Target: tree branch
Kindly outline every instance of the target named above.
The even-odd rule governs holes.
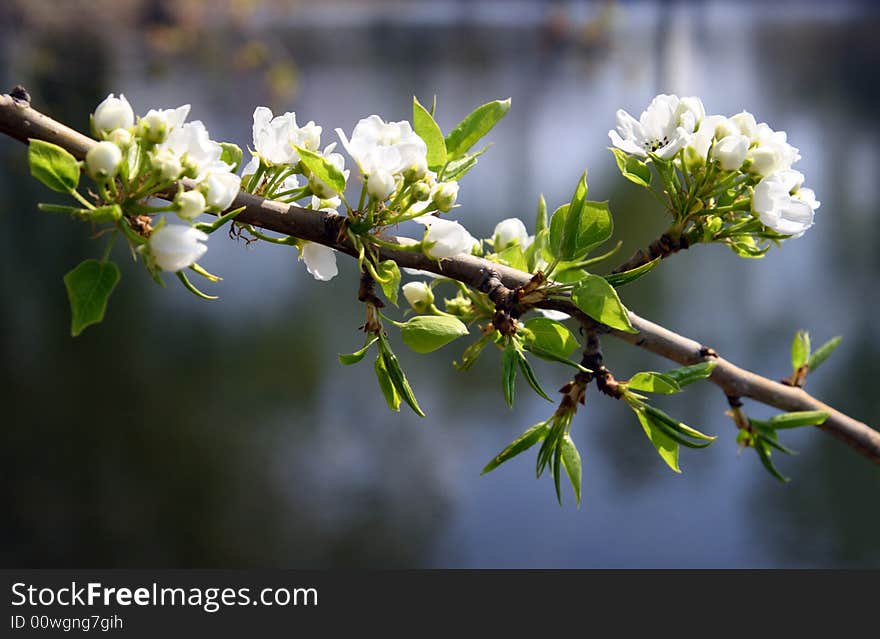
[[[874,462],[880,464],[880,432],[817,400],[803,389],[781,384],[734,365],[697,342],[644,319],[630,311],[630,320],[637,333],[630,334],[597,325],[602,332],[683,365],[689,365],[711,358],[717,363],[710,380],[721,388],[727,396],[748,398],[785,411],[821,410],[829,413],[829,418],[819,428],[839,439]],[[246,207],[236,221],[326,245],[349,255],[356,255],[348,240],[337,241],[344,217],[280,203],[242,192],[229,208]],[[530,274],[470,255],[461,255],[436,262],[422,253],[380,249],[381,259],[392,259],[400,266],[430,271],[464,283],[482,292],[495,294],[525,285],[532,278]],[[32,109],[26,100],[0,94],[0,132],[25,143],[32,137],[57,144],[81,159],[96,141]],[[568,301],[547,301],[539,305],[569,313],[585,322],[596,324]],[[403,246],[415,243],[412,239],[391,237],[386,240]],[[657,245],[662,254],[668,248]]]

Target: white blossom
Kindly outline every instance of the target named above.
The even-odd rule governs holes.
[[[477,240],[461,225],[457,222],[443,219],[430,215],[426,215],[414,219],[413,221],[426,227],[426,231],[423,240],[426,245],[424,251],[426,255],[436,259],[448,258],[461,253],[468,253],[472,251]]]
[[[288,112],[274,118],[272,111],[266,107],[260,106],[255,109],[253,116],[253,144],[256,151],[267,164],[296,164],[300,158],[294,146],[314,151],[319,147],[322,128],[311,121],[302,128],[297,125],[295,112]]]
[[[154,231],[150,237],[146,249],[149,257],[156,266],[162,270],[172,272],[176,272],[189,267],[201,258],[207,252],[207,246],[202,243],[208,241],[208,235],[201,231],[188,225],[176,224],[168,224]]]
[[[175,180],[179,178],[183,172],[183,168],[180,157],[174,153],[174,151],[168,148],[164,148],[151,153],[150,158],[151,166],[152,170],[159,174],[161,180],[166,182]]]
[[[814,211],[820,205],[811,189],[801,189],[804,177],[800,172],[792,170],[784,170],[764,178],[755,186],[752,198],[752,209],[764,225],[779,233],[797,238],[813,225]]]
[[[371,198],[381,201],[385,201],[395,189],[396,183],[394,176],[383,169],[379,169],[367,176],[366,185],[367,191]]]
[[[147,142],[154,143],[162,143],[173,130],[183,125],[190,110],[190,105],[186,104],[174,109],[157,110],[153,109],[139,119],[138,125],[140,133]]]
[[[195,175],[201,172],[208,166],[219,161],[222,154],[222,147],[217,143],[211,140],[208,132],[202,121],[193,121],[174,128],[163,142],[156,147],[156,152],[169,151],[179,158],[184,168],[189,170],[189,175]]]
[[[774,131],[765,123],[756,125],[755,132],[752,138],[752,146],[746,158],[750,161],[749,170],[762,177],[766,177],[778,171],[786,171],[797,161],[801,158],[798,149],[787,143],[787,134],[783,131]]]
[[[434,301],[434,296],[429,285],[425,282],[421,281],[413,281],[405,284],[402,288],[403,295],[412,308],[419,313],[424,313]]]
[[[712,158],[718,161],[722,169],[728,171],[733,171],[741,168],[748,152],[750,140],[745,135],[739,134],[731,134],[719,139],[712,148]]]
[[[230,206],[241,189],[241,177],[231,172],[231,166],[221,161],[217,161],[206,166],[201,174],[196,178],[196,182],[204,194],[208,206],[220,210],[224,210]]]
[[[113,130],[108,134],[106,135],[106,139],[120,147],[121,149],[125,149],[129,147],[132,141],[133,137],[130,131],[126,128],[118,128]]]
[[[338,269],[336,261],[336,252],[332,249],[323,245],[312,242],[305,242],[300,251],[300,257],[305,263],[308,271],[316,280],[323,281],[329,281],[338,274]]]
[[[134,125],[134,113],[129,103],[123,94],[120,94],[118,98],[111,93],[97,106],[93,115],[93,124],[96,131],[102,133],[108,133],[116,129],[128,129]]]
[[[452,209],[456,202],[459,190],[459,183],[455,181],[445,181],[437,184],[432,197],[433,201],[440,211],[446,212]]]
[[[203,213],[207,205],[204,195],[199,190],[187,190],[179,193],[175,198],[174,202],[177,207],[177,215],[184,220],[191,221]]]
[[[495,228],[493,234],[494,251],[498,252],[512,245],[518,245],[524,249],[530,244],[529,235],[524,223],[519,218],[508,218],[498,223]]]
[[[350,172],[344,168],[345,160],[344,156],[339,153],[333,152],[336,144],[332,143],[325,148],[322,154],[325,160],[327,161],[342,173],[345,180],[347,182]],[[332,187],[313,174],[309,178],[309,185],[313,193],[322,199],[327,199],[338,195],[337,191]]]
[[[407,172],[410,179],[419,179],[427,169],[426,157],[427,149],[425,142],[414,132],[409,122],[405,121],[387,123],[377,115],[372,115],[359,121],[353,130],[351,138],[347,138],[342,129],[335,129],[345,149],[354,160],[364,175],[371,175],[381,169],[395,176]]]
[[[98,143],[87,152],[86,157],[86,167],[89,175],[96,179],[105,179],[114,178],[118,172],[122,159],[122,153],[119,147],[113,143],[108,141],[103,141]]]
[[[688,102],[682,105],[682,100],[676,96],[662,94],[655,97],[638,120],[622,109],[617,112],[617,130],[608,131],[613,145],[628,153],[646,158],[650,152],[664,159],[670,159],[688,143],[704,112],[701,102],[696,98],[687,98]]]
[[[739,132],[752,140],[756,134],[757,124],[754,115],[747,111],[743,111],[729,118],[739,129]]]

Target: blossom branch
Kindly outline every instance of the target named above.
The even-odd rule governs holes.
[[[875,463],[880,463],[880,433],[867,425],[819,401],[801,388],[784,385],[737,366],[699,343],[629,312],[629,319],[636,332],[628,333],[596,325],[597,330],[683,365],[695,364],[710,358],[717,363],[710,378],[727,396],[750,399],[786,411],[820,410],[829,413],[826,421],[818,427],[842,441]],[[243,208],[236,221],[328,246],[346,254],[357,256],[355,248],[342,231],[345,218],[337,214],[307,209],[240,192],[229,209]],[[399,266],[425,270],[459,281],[477,290],[499,297],[511,295],[511,291],[527,285],[534,276],[472,255],[462,254],[436,261],[423,253],[403,249],[418,242],[407,238],[388,237],[378,251],[382,259],[393,259]],[[26,143],[33,138],[57,144],[80,159],[98,142],[54,120],[32,108],[25,99],[0,94],[0,132]],[[566,312],[583,321],[593,322],[568,300],[546,300],[536,305]],[[184,186],[192,186],[191,180],[183,180]]]

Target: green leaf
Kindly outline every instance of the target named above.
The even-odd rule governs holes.
[[[87,211],[86,216],[92,221],[96,223],[112,222],[114,223],[122,218],[123,213],[120,204],[109,204]]]
[[[220,142],[220,144],[222,151],[220,158],[221,161],[233,166],[232,170],[233,174],[237,172],[241,164],[243,153],[240,147],[235,144],[226,142]]]
[[[542,317],[536,317],[525,322],[525,330],[523,335],[524,347],[536,353],[549,353],[558,358],[566,359],[579,347],[579,343],[566,326],[557,321]]]
[[[302,162],[308,169],[312,173],[319,179],[338,193],[342,193],[345,189],[345,176],[340,170],[320,154],[310,150],[294,145],[294,146]]]
[[[487,474],[502,464],[530,448],[534,445],[544,440],[548,433],[547,421],[533,425],[528,429],[506,447],[491,460],[486,465],[482,471],[481,475]]]
[[[650,372],[639,372],[632,377],[626,384],[630,389],[653,393],[664,394],[671,394],[678,393],[681,389],[678,383],[672,378],[662,373]]]
[[[378,277],[377,279],[385,295],[389,301],[396,306],[398,302],[398,294],[400,285],[401,275],[398,265],[394,261],[389,259],[379,263],[376,268]]]
[[[509,340],[504,349],[502,355],[502,375],[503,389],[505,400],[509,407],[513,407],[518,356],[518,352],[512,340]]]
[[[680,388],[698,381],[709,377],[717,364],[717,361],[712,360],[708,360],[696,364],[667,371],[664,374],[676,381]]]
[[[561,452],[562,464],[572,485],[578,506],[580,506],[581,500],[582,470],[582,464],[579,452],[569,434],[565,434],[561,443]]]
[[[808,365],[810,371],[815,371],[833,352],[838,346],[842,340],[842,336],[836,336],[825,343],[816,350],[809,356]]]
[[[413,101],[413,126],[415,133],[419,135],[426,144],[427,148],[427,159],[428,167],[432,170],[437,170],[446,163],[447,153],[445,140],[441,130],[433,117],[414,96]]]
[[[551,399],[543,389],[537,379],[531,366],[522,351],[517,350],[519,367],[531,388],[540,396],[548,401],[552,401]]]
[[[657,427],[664,431],[665,434],[673,440],[682,445],[692,448],[704,448],[710,445],[717,438],[714,436],[709,436],[678,421],[662,411],[647,404],[644,408],[645,413]],[[686,439],[689,437],[700,440],[696,442]]]
[[[528,262],[521,246],[517,245],[513,245],[496,254],[499,262],[518,270],[524,271],[528,270]]]
[[[771,431],[760,431],[757,435],[759,439],[765,442],[770,446],[783,453],[789,455],[797,455],[797,452],[783,445],[779,441],[775,431],[769,430]]]
[[[626,332],[638,332],[631,325],[627,311],[621,302],[615,290],[605,279],[600,276],[589,274],[572,290],[572,302],[582,311],[597,321],[610,327]]]
[[[388,373],[390,379],[396,391],[415,413],[421,417],[425,417],[425,414],[420,407],[404,373],[403,373],[396,356],[391,350],[386,338],[380,335],[378,345],[383,358],[383,362]]]
[[[468,334],[467,326],[455,317],[445,316],[433,316],[423,315],[414,317],[401,326],[401,332],[404,343],[417,353],[428,353],[438,349],[457,338]]]
[[[380,352],[375,361],[374,366],[380,388],[390,409],[394,411],[399,411],[401,400],[400,394],[397,391],[392,381],[384,360],[384,354]]]
[[[625,178],[645,188],[649,188],[651,182],[652,176],[650,169],[645,163],[617,148],[610,148],[615,157],[616,162],[620,172]]]
[[[378,339],[378,337],[374,336],[368,340],[362,348],[355,352],[348,354],[338,354],[338,358],[341,364],[346,365],[352,365],[361,361],[365,356],[370,348]]]
[[[535,235],[536,235],[548,227],[547,205],[544,197],[542,193],[539,197],[536,214],[535,229]]]
[[[489,342],[489,335],[484,335],[478,340],[467,347],[463,352],[461,362],[453,362],[453,366],[460,371],[465,371],[470,369],[475,363],[485,347]]]
[[[658,258],[632,269],[623,272],[608,274],[603,276],[609,284],[615,287],[619,287],[634,281],[655,268],[663,259],[658,257]]]
[[[613,222],[607,202],[592,202],[585,199],[587,194],[586,173],[584,171],[569,204],[559,207],[554,213],[550,221],[550,229],[549,248],[553,256],[564,261],[580,260],[593,249],[611,237],[613,230]]]
[[[809,359],[811,349],[809,333],[802,330],[798,330],[794,337],[791,348],[791,362],[793,371],[797,372],[801,368],[806,365]]]
[[[761,462],[767,471],[782,483],[787,483],[791,480],[779,472],[771,461],[771,452],[769,444],[763,438],[758,438],[754,443],[754,447],[758,454]]]
[[[679,445],[673,440],[649,418],[642,407],[633,407],[633,408],[645,433],[657,451],[660,456],[673,471],[677,473],[681,473],[678,460],[679,456]]]
[[[104,316],[108,299],[120,278],[120,271],[114,262],[100,262],[96,260],[86,260],[65,275],[64,280],[68,295],[72,314],[71,325],[71,336],[77,336],[89,325],[101,322]]]
[[[80,165],[74,156],[60,146],[37,139],[29,139],[28,157],[31,175],[52,190],[64,193],[69,193],[77,188],[80,176]]]
[[[454,160],[460,158],[480,139],[488,133],[507,113],[511,104],[510,97],[506,100],[489,102],[477,108],[463,119],[445,138],[445,143],[448,160]]]
[[[471,170],[478,163],[478,157],[485,153],[489,146],[487,145],[475,153],[467,154],[456,160],[449,161],[442,175],[443,180],[458,180]]]
[[[798,412],[791,412],[777,415],[767,420],[768,427],[776,430],[793,428],[805,426],[817,426],[823,424],[830,414],[824,411],[800,411]]]

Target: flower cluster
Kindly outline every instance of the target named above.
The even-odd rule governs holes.
[[[679,233],[692,230],[691,241],[724,241],[739,254],[749,257],[760,257],[770,246],[759,247],[761,241],[776,242],[789,237],[799,237],[812,226],[815,211],[819,205],[812,190],[803,186],[804,176],[791,166],[801,158],[798,149],[789,144],[785,131],[775,131],[745,110],[733,116],[707,115],[700,98],[657,95],[637,120],[622,109],[617,114],[618,126],[608,133],[623,176],[643,186],[649,186],[651,175],[645,163],[652,163],[663,182],[668,207],[675,218],[675,228]]]
[[[101,141],[86,154],[86,170],[99,186],[104,201],[126,204],[126,218],[132,218],[123,230],[144,256],[151,271],[179,272],[190,267],[206,253],[207,234],[195,226],[195,220],[205,212],[220,213],[230,206],[240,190],[240,178],[235,173],[238,161],[232,145],[223,145],[211,139],[202,121],[186,122],[191,105],[161,110],[153,109],[137,119],[125,96],[111,94],[95,108],[91,120],[93,133]],[[188,191],[180,187],[170,207],[153,207],[139,203],[166,191],[182,178],[194,179],[194,188]],[[183,223],[167,223],[164,218],[153,228],[152,224],[133,220],[139,215],[150,215],[163,211],[174,212]]]

